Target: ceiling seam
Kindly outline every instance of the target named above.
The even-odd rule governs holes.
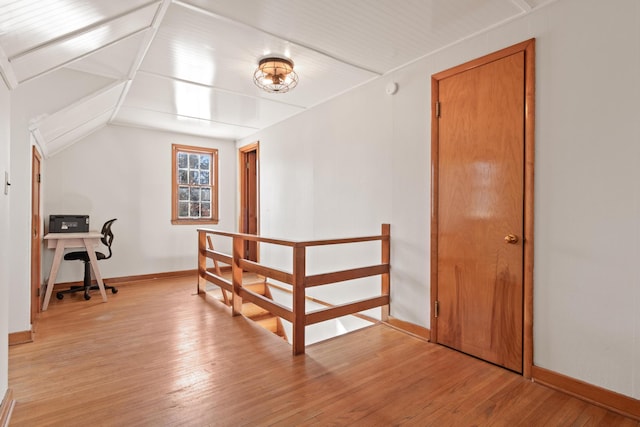
[[[258,127],[239,124],[217,120],[198,117],[181,114],[162,111],[155,110],[155,109],[139,107],[128,106],[124,108],[126,108],[144,111],[167,115],[200,121],[205,121],[220,124],[237,127],[253,130],[259,130],[260,128]],[[125,124],[128,122],[115,120],[114,121],[115,124]]]
[[[117,89],[118,86],[123,84],[125,82],[121,81],[109,85],[59,110],[49,115],[42,116],[32,121],[29,126],[29,131],[39,130],[48,118],[70,111],[86,103],[87,102],[105,94],[112,90]],[[45,147],[47,142],[42,133],[40,131],[40,138],[43,144],[41,148]],[[102,114],[112,108],[112,106],[101,113]],[[71,132],[69,131],[64,133]]]
[[[206,84],[183,79],[176,77],[157,73],[145,70],[139,70],[138,73],[150,75],[159,78],[188,84],[210,89],[214,91],[247,98],[251,99],[264,100],[271,102],[296,108],[303,110],[308,109],[305,106],[282,101],[276,99],[266,98],[261,96],[251,95],[244,93],[221,88]]]
[[[528,0],[511,0],[512,3],[521,9],[525,13],[529,12],[533,10],[533,7],[526,1]]]
[[[117,121],[117,120],[109,124],[109,126],[113,126],[137,129],[147,130],[157,132],[169,132],[173,134],[186,135],[190,137],[195,136],[201,138],[214,139],[220,141],[224,141],[234,143],[238,140],[234,137],[229,137],[221,136],[209,135],[202,133],[195,133],[189,132],[182,130],[170,129],[166,129],[155,127],[148,125],[139,123],[131,122]]]
[[[104,123],[81,134],[73,141],[58,147],[54,147],[53,151],[49,152],[49,158],[61,152],[67,148],[73,145],[77,141],[87,137],[98,130],[104,128],[107,124],[106,120]],[[76,131],[79,128],[75,128]],[[57,138],[53,141],[55,141],[59,138]]]
[[[119,80],[121,81],[114,82],[72,103],[61,109],[52,114],[54,114],[70,110],[106,93],[110,91],[115,89],[126,82],[125,80]],[[43,120],[49,116],[44,116],[40,119]]]
[[[41,134],[42,140],[46,145],[55,143],[59,139],[73,132],[76,132],[84,126],[107,114],[111,111],[111,107],[109,107],[94,115],[93,115],[88,119],[82,121],[76,126],[69,130],[66,130],[56,136],[51,140],[47,141],[42,134],[40,128],[35,126],[29,129],[33,132],[35,129]],[[78,138],[78,140],[83,138],[92,133],[96,130],[107,125],[106,119],[103,124],[95,128],[82,133],[82,136]],[[77,141],[72,139],[65,147],[71,145]]]
[[[180,6],[214,18],[224,20],[235,25],[251,29],[291,44],[308,50],[355,68],[374,74],[378,76],[383,76],[384,72],[379,71],[360,65],[354,63],[342,58],[336,56],[326,51],[295,40],[289,39],[280,35],[273,33],[252,25],[213,12],[185,2],[181,0],[173,0],[173,3]]]
[[[10,90],[16,88],[19,83],[16,76],[6,55],[3,49],[0,46],[0,73],[5,83]]]
[[[125,84],[118,100],[109,119],[109,123],[115,118],[124,102],[132,84],[133,80],[141,65],[157,33],[159,27],[172,0],[162,0],[162,1],[154,17],[150,30],[145,37],[138,52],[138,54],[132,64],[128,74],[128,80]]]
[[[80,35],[91,32],[97,28],[105,25],[133,13],[148,7],[153,4],[159,2],[159,0],[154,0],[130,10],[106,19],[101,20],[93,24],[84,27],[61,36],[57,37],[18,53],[8,58],[10,62],[34,52],[52,45],[72,39]]]
[[[385,72],[384,76],[388,76],[400,70],[413,64],[435,55],[450,48],[480,35],[485,34],[511,22],[523,18],[527,13],[523,12],[506,18],[482,29],[467,35],[450,43],[444,45],[428,53],[414,59],[404,64],[398,66]],[[530,13],[536,13],[547,6],[560,0],[549,0],[548,2],[534,9],[532,8]],[[518,0],[509,0],[512,1],[520,1]]]
[[[144,27],[120,38],[111,42],[105,44],[95,49],[80,55],[49,68],[41,71],[35,74],[18,81],[19,84],[27,82],[48,73],[64,67],[77,61],[87,57],[93,54],[137,35],[149,29],[149,27]]]

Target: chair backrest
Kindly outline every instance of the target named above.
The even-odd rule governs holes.
[[[112,255],[111,246],[114,239],[114,235],[111,229],[112,224],[118,219],[114,218],[105,222],[101,230],[102,236],[101,240],[104,245],[108,248],[109,252],[108,256],[104,259],[109,259]]]

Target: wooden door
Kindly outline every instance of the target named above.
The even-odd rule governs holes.
[[[240,232],[248,234],[258,234],[258,142],[245,147],[240,148],[240,199],[241,201]],[[257,242],[245,242],[244,253],[244,258],[254,261],[258,261],[258,249]]]
[[[524,315],[525,159],[526,55],[524,50],[489,56],[481,61],[434,78],[437,112],[434,154],[436,158],[434,196],[435,259],[432,263],[435,292],[432,332],[436,342],[519,372],[523,372]]]
[[[32,149],[32,187],[31,191],[32,197],[32,215],[31,228],[32,226],[31,241],[31,323],[33,326],[37,314],[40,310],[41,265],[41,248],[42,236],[40,211],[41,161],[41,157],[34,145]]]

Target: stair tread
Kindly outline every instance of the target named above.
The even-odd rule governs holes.
[[[280,337],[284,337],[284,335],[279,329],[278,317],[273,315],[268,311],[251,302],[244,302],[242,305],[242,315],[267,330]],[[264,295],[266,288],[264,280],[258,279],[257,281],[255,277],[245,277],[243,281],[243,287],[261,295]],[[213,289],[208,289],[206,293],[224,303],[222,291],[218,286],[213,286]],[[230,300],[232,296],[228,293],[227,293]]]
[[[278,335],[281,336],[281,334],[278,334],[278,326],[277,317],[273,316],[272,317],[260,320],[255,321],[257,324],[273,333]]]
[[[242,307],[242,314],[247,317],[251,318],[264,316],[266,315],[270,315],[272,314],[268,311],[252,303],[244,303]]]

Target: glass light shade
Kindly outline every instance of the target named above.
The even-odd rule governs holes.
[[[254,73],[254,82],[257,86],[266,91],[272,93],[286,93],[297,85],[298,81],[298,77],[293,69],[294,65],[290,59],[277,57],[268,57],[260,60],[258,67]]]

